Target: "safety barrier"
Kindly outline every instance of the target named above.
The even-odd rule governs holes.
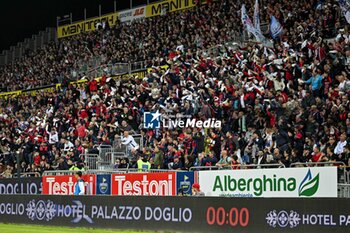
[[[345,163],[343,162],[309,162],[301,163],[297,162],[299,163],[293,163],[289,166],[292,167],[301,167],[326,166],[336,166],[338,169],[339,177],[339,181],[344,181],[341,183],[350,183],[349,174],[349,172],[345,169],[347,168]]]
[[[299,163],[293,163],[289,166],[293,167],[297,167],[301,166],[305,167],[314,166],[326,166],[324,165],[333,166],[340,166],[344,167],[346,166],[344,162],[307,162],[303,163],[297,162]]]
[[[341,198],[350,198],[350,184],[338,184],[338,197]]]
[[[97,170],[91,170],[81,171],[83,175],[84,174],[118,174],[137,173],[165,173],[174,172],[173,170],[161,169],[152,169],[145,171],[140,171],[139,169],[135,168],[127,168],[123,169],[117,169]],[[58,176],[73,175],[78,171],[66,170],[54,170],[52,171],[44,171],[42,176]],[[187,172],[189,171],[177,170],[175,171],[178,172]]]
[[[113,141],[113,151],[115,152],[124,153],[125,155],[125,156],[129,157],[131,156],[131,152],[126,145],[123,145],[120,138],[118,138]],[[140,149],[142,150],[143,148],[143,136],[140,134],[133,134],[135,135],[131,135],[134,139],[137,144],[138,144]]]
[[[21,172],[20,177],[41,177],[41,174],[38,172],[27,172],[26,173],[22,173]],[[16,174],[14,174],[13,176],[15,179],[16,175]]]
[[[276,163],[278,164],[248,164],[246,165],[242,164],[238,164],[232,165],[232,169],[245,169],[254,168],[258,169],[263,168],[286,168],[284,164]]]
[[[231,165],[223,167],[213,166],[198,166],[192,167],[188,170],[192,171],[209,170],[225,170],[242,169],[247,169],[254,168],[259,169],[264,167],[265,168],[285,168],[285,165],[283,164],[250,164],[246,165],[238,164],[234,164],[236,165]]]
[[[192,171],[207,170],[230,170],[233,169],[229,166],[221,168],[220,168],[217,166],[194,166],[196,167],[192,167],[188,170]]]
[[[97,169],[97,165],[99,160],[99,155],[95,154],[85,154],[83,155],[85,159],[85,169],[89,170],[90,169],[95,170],[93,169]]]

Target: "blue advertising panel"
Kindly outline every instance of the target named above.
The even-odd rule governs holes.
[[[111,175],[107,174],[99,175],[101,174],[98,174],[96,180],[97,184],[96,185],[96,194],[99,195],[111,195]]]
[[[192,185],[194,182],[194,172],[177,172],[177,180],[176,178],[177,186],[177,194],[179,195],[182,188],[182,190],[184,195],[192,195]]]

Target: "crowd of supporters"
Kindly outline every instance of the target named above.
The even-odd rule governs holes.
[[[62,75],[67,80],[72,79],[70,71],[77,60],[88,60],[96,56],[102,56],[106,62],[146,60],[152,71],[143,79],[133,77],[115,78],[107,74],[98,81],[90,77],[86,85],[68,84],[53,92],[38,91],[35,96],[22,95],[12,98],[0,99],[0,173],[8,177],[18,169],[22,172],[41,172],[48,170],[83,169],[85,160],[84,153],[98,153],[93,145],[112,145],[119,139],[130,148],[130,156],[115,163],[115,169],[131,166],[136,168],[138,159],[149,162],[153,169],[188,169],[195,166],[208,166],[227,167],[239,164],[282,164],[288,167],[295,162],[320,162],[335,161],[350,165],[348,137],[350,137],[350,82],[348,78],[350,70],[350,32],[341,15],[336,0],[315,1],[260,1],[262,22],[266,22],[272,14],[281,22],[284,28],[284,35],[273,41],[274,48],[264,48],[260,43],[248,42],[232,47],[224,45],[243,32],[239,11],[242,1],[219,0],[187,11],[137,21],[127,25],[120,24],[62,40],[34,54],[30,53],[15,65],[0,68],[0,76],[7,90],[15,90],[55,83]],[[164,114],[180,114],[203,120],[214,118],[223,122],[220,129],[179,128],[143,129],[143,112],[157,112]],[[131,137],[135,132],[143,135],[143,145],[138,145]],[[219,45],[221,53],[215,56],[206,49]],[[247,8],[252,16],[254,1],[245,1]],[[20,165],[16,161],[16,152],[20,158]]]

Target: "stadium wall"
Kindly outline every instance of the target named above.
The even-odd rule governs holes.
[[[35,195],[2,195],[0,201],[0,222],[5,223],[51,225],[75,227],[104,228],[174,231],[181,232],[284,232],[306,232],[310,233],[327,232],[348,232],[350,225],[350,204],[349,200],[339,198],[289,199],[284,198],[268,199],[242,198],[237,201],[237,199],[201,197],[145,197],[135,196],[131,197],[119,196],[57,196]]]

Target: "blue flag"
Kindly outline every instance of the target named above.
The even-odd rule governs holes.
[[[283,27],[282,26],[277,19],[273,16],[271,17],[270,28],[270,32],[273,39],[275,39],[281,35],[283,31]]]

